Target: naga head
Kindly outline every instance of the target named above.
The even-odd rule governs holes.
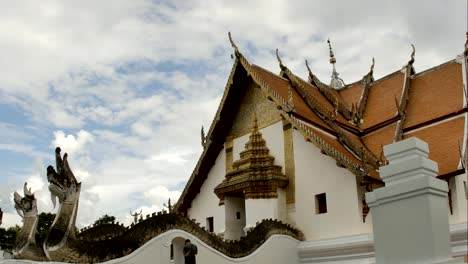
[[[24,184],[24,197],[23,197],[15,191],[14,196],[15,209],[16,209],[18,214],[23,218],[26,216],[36,216],[37,214],[37,209],[36,200],[33,193],[32,193],[30,187],[28,190],[27,186],[27,183]]]
[[[47,168],[47,179],[49,183],[49,191],[51,192],[51,196],[52,202],[55,209],[56,203],[56,199],[58,198],[60,203],[71,201],[77,198],[76,197],[82,183],[78,183],[74,175],[69,166],[67,159],[68,155],[65,153],[62,160],[61,153],[60,155],[61,150],[58,146],[55,151],[56,162],[56,166],[57,172],[50,164]]]

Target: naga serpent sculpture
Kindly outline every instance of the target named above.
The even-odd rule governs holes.
[[[61,150],[58,146],[55,151],[56,165],[56,170],[51,166],[47,166],[47,179],[49,183],[49,190],[51,193],[52,202],[55,208],[57,197],[59,202],[59,208],[55,219],[53,223],[49,234],[43,246],[45,254],[49,260],[60,259],[61,253],[61,249],[66,248],[68,240],[72,240],[76,238],[75,229],[75,224],[77,215],[81,183],[78,183],[68,164],[68,156],[65,152],[62,159],[60,152]]]
[[[34,195],[31,191],[31,189],[27,187],[27,183],[25,183],[23,188],[24,196],[23,197],[15,191],[14,196],[14,200],[15,208],[17,212],[23,220],[23,226],[16,238],[15,245],[13,253],[16,258],[25,258],[35,260],[45,260],[45,257],[41,249],[36,245],[35,238],[38,221],[38,216],[37,203]]]

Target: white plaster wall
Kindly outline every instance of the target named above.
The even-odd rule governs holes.
[[[304,232],[306,239],[320,239],[366,233],[372,233],[372,226],[367,220],[366,224],[362,222],[362,214],[359,205],[361,200],[357,193],[357,184],[355,175],[346,169],[336,166],[336,161],[332,158],[321,153],[319,148],[309,142],[305,141],[303,136],[298,131],[294,130],[293,134],[294,146],[295,169],[296,185],[296,197],[295,210],[290,217],[295,219],[297,227]],[[327,206],[327,213],[323,214],[316,214],[315,201],[315,195],[326,192]],[[369,214],[367,219],[371,219]]]
[[[451,181],[452,201],[453,213],[451,216],[449,213],[449,224],[466,223],[467,221],[467,217],[468,213],[467,209],[468,203],[464,182],[468,184],[467,175],[466,171],[464,174],[458,175],[454,177],[449,181]]]
[[[225,226],[225,215],[224,206],[219,206],[219,199],[214,192],[214,188],[220,183],[221,183],[225,176],[225,150],[222,149],[209,173],[198,194],[192,202],[191,206],[188,210],[188,214],[190,218],[194,219],[202,225],[206,227],[206,217],[213,217],[214,231],[216,233],[220,233],[224,232]]]
[[[284,140],[282,122],[280,121],[259,130],[262,134],[263,139],[266,141],[266,145],[270,151],[269,154],[275,157],[274,164],[282,167],[282,173],[285,174],[284,167]],[[249,139],[250,133],[248,134],[233,140],[233,156],[235,161],[240,159],[240,154],[245,148],[245,144]]]
[[[268,219],[271,218],[275,219],[279,219],[278,214],[278,199],[274,198],[269,199],[249,199],[245,200],[246,216],[246,227],[255,227],[257,222],[259,222],[264,219]]]
[[[226,227],[224,235],[224,238],[230,240],[236,240],[240,238],[244,235],[244,229],[246,225],[246,218],[245,203],[244,198],[232,197],[225,197],[225,207]],[[237,212],[241,213],[240,214],[240,219],[237,219]]]
[[[172,230],[154,238],[128,256],[102,263],[111,264],[172,264],[170,257],[170,243],[176,238],[187,238],[198,247],[197,263],[222,264],[226,263],[261,264],[283,264],[288,263],[292,264],[299,263],[297,252],[298,241],[288,236],[280,235],[275,235],[271,237],[258,249],[251,254],[245,257],[236,259],[228,257],[214,250],[195,237],[185,231],[177,230]],[[48,262],[36,262],[20,260],[0,261],[1,264],[25,264],[40,263],[45,264]]]

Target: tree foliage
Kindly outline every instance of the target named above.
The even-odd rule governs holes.
[[[116,218],[114,216],[110,216],[106,214],[94,222],[95,225],[97,225],[110,224],[114,222]]]
[[[37,245],[42,245],[45,240],[46,239],[56,215],[51,213],[46,213],[42,212],[44,213],[39,214],[37,230],[36,231],[36,237],[35,235]]]
[[[3,249],[12,249],[15,242],[16,238],[18,234],[21,229],[17,224],[16,226],[8,228],[9,229],[0,228],[0,247]]]

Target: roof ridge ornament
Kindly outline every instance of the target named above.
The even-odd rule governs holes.
[[[233,40],[230,32],[228,32],[228,35],[231,45],[233,48],[235,52],[235,55],[238,56],[240,55],[240,52],[237,46]]]
[[[201,131],[201,144],[204,149],[206,147],[207,139],[206,135],[204,131],[204,127],[202,124]]]
[[[409,65],[413,65],[413,64],[415,60],[415,46],[412,44],[411,43],[412,48],[412,52],[410,56],[411,56],[410,60],[408,62]]]
[[[281,70],[285,70],[286,68],[282,62],[282,61],[279,55],[279,51],[277,47],[276,50],[276,56],[279,63],[279,65],[281,69]]]
[[[308,62],[306,58],[305,60],[305,64],[307,68],[309,75],[309,81],[312,83],[314,75],[313,74],[308,64]]]
[[[327,40],[329,47],[330,62],[333,66],[333,73],[332,71],[330,86],[335,89],[340,89],[344,87],[345,85],[344,80],[338,77],[339,75],[337,71],[335,66],[336,60],[332,49],[330,40],[329,39]]]
[[[466,33],[466,39],[465,46],[464,55],[467,56],[468,56],[468,30]]]

